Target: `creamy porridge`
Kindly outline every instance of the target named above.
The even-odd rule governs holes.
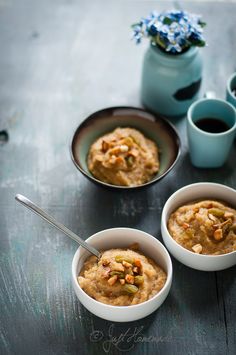
[[[228,253],[236,250],[236,210],[230,207],[223,202],[211,200],[205,200],[194,203],[185,205],[180,207],[173,213],[171,215],[168,221],[168,228],[169,232],[175,241],[187,249],[196,253],[201,254],[216,255]]]
[[[116,306],[127,306],[141,303],[151,298],[159,292],[164,286],[167,277],[165,272],[151,259],[143,255],[136,250],[130,249],[112,249],[103,252],[101,259],[99,261],[95,256],[91,256],[86,260],[82,269],[78,277],[79,286],[90,296],[96,300],[103,303]]]
[[[93,176],[102,181],[110,184],[122,186],[134,186],[143,184],[151,180],[158,171],[159,167],[158,148],[154,142],[147,138],[140,132],[133,128],[118,128],[113,131],[97,139],[91,146],[88,154],[87,163],[89,171],[91,172]]]

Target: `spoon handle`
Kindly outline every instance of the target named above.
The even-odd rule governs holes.
[[[100,254],[99,251],[94,248],[90,245],[82,240],[79,236],[74,233],[65,226],[59,222],[57,221],[51,216],[40,208],[27,198],[20,194],[17,194],[15,197],[16,200],[35,213],[52,225],[64,233],[68,236],[97,257],[100,258]]]

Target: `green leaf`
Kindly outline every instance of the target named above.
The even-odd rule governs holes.
[[[132,28],[134,28],[138,26],[142,26],[141,25],[140,21],[139,23],[132,24],[131,27]]]
[[[165,17],[163,21],[163,24],[170,25],[172,24],[173,20],[169,19],[171,18]]]
[[[199,23],[199,24],[201,27],[205,27],[207,24],[207,23],[200,20]]]
[[[161,39],[159,35],[155,37],[153,37],[153,40],[161,47],[165,49],[166,49],[166,45],[165,44]]]
[[[207,43],[203,40],[201,40],[191,39],[190,41],[192,46],[204,47],[206,44]]]

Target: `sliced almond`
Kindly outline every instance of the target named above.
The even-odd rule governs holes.
[[[132,264],[128,262],[124,261],[122,261],[122,263],[125,268],[129,268],[132,267]]]
[[[215,216],[210,213],[208,213],[208,217],[211,221],[216,222],[217,220]]]
[[[223,239],[223,233],[222,229],[216,229],[214,232],[213,237],[214,235],[214,239],[218,241],[219,240]]]
[[[226,211],[224,214],[224,218],[226,218],[226,219],[234,217],[234,213]]]
[[[107,282],[108,282],[109,285],[112,286],[114,285],[118,278],[118,277],[119,276],[115,275],[111,277],[110,277]]]
[[[120,147],[118,146],[113,147],[111,150],[110,148],[109,154],[113,155],[118,156],[118,155],[120,152]]]
[[[109,163],[114,164],[115,164],[116,160],[116,156],[115,155],[111,155],[111,157],[109,161]]]
[[[192,249],[195,253],[199,254],[202,253],[202,249],[203,249],[201,244],[197,244],[193,246]]]
[[[112,266],[112,270],[115,271],[124,272],[125,268],[124,267],[121,263],[113,263]]]
[[[120,148],[120,152],[124,153],[127,152],[128,152],[129,148],[127,145],[121,145]]]

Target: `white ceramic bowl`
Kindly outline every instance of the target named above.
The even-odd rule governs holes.
[[[222,255],[206,255],[196,254],[186,249],[177,243],[170,235],[167,228],[167,222],[171,213],[179,207],[194,200],[205,199],[215,199],[224,201],[230,205],[236,207],[236,190],[233,189],[224,185],[207,182],[203,182],[201,183],[197,183],[185,186],[177,191],[169,197],[164,206],[161,219],[161,230],[164,243],[172,255],[179,261],[187,266],[198,270],[207,271],[214,271],[226,269],[236,264],[236,252],[233,252]]]
[[[145,255],[151,258],[167,272],[167,280],[164,286],[159,293],[149,300],[136,305],[126,306],[115,306],[104,304],[93,299],[82,290],[77,280],[77,277],[83,265],[85,260],[90,254],[84,248],[79,247],[74,256],[72,263],[72,280],[74,289],[79,300],[88,310],[97,316],[110,321],[125,322],[133,321],[147,316],[161,306],[168,294],[171,286],[172,278],[172,264],[171,259],[166,249],[159,241],[149,234],[139,230],[128,228],[114,228],[101,231],[93,235],[85,241],[89,243],[99,250],[103,250],[120,247],[124,248],[135,242],[139,243],[141,252]]]

